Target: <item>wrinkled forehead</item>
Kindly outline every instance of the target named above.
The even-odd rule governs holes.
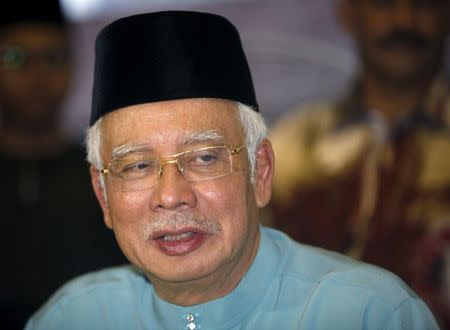
[[[128,145],[144,145],[156,149],[173,148],[172,152],[176,152],[178,148],[197,143],[208,143],[209,139],[211,143],[235,144],[243,142],[244,136],[243,128],[238,118],[236,103],[231,101],[219,99],[184,99],[143,104],[132,106],[111,112],[103,117],[102,124],[102,149],[110,154],[112,150]]]

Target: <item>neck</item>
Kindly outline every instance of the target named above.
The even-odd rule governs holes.
[[[230,262],[220,267],[213,274],[194,280],[183,282],[168,282],[150,275],[149,277],[154,287],[156,292],[160,298],[170,303],[181,306],[190,306],[205,303],[222,297],[228,294],[236,288],[252,264],[256,256],[259,245],[260,237],[259,228],[254,236],[247,239],[248,242],[255,242],[252,246],[244,245],[241,252],[238,252],[239,255]]]

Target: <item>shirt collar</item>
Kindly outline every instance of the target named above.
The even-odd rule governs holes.
[[[216,328],[231,328],[239,324],[253,311],[257,308],[274,277],[275,272],[277,271],[281,253],[267,235],[264,230],[260,230],[261,234],[260,245],[255,259],[248,271],[234,290],[224,297],[202,304],[186,307],[171,304],[159,298],[154,291],[151,285],[144,296],[145,301],[140,305],[151,309],[150,318],[154,320],[156,326],[163,328],[178,329],[189,329],[190,320],[196,326],[191,328],[196,330],[200,326],[205,329]],[[148,310],[142,312],[147,314]]]

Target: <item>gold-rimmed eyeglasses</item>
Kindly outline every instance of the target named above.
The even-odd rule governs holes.
[[[165,164],[176,164],[179,171],[187,181],[201,181],[213,179],[225,176],[232,173],[232,156],[237,154],[246,147],[243,145],[233,148],[224,144],[223,146],[211,146],[184,151],[179,153],[163,157],[126,157],[123,159],[113,161],[99,171],[104,175],[111,174],[111,178],[117,186],[117,189],[124,191],[150,188],[156,184],[163,173]]]

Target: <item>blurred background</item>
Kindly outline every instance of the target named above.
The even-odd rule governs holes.
[[[233,22],[239,30],[253,75],[257,96],[262,112],[270,123],[275,121],[280,114],[300,103],[325,97],[334,97],[342,91],[356,64],[350,40],[338,25],[335,10],[336,0],[130,0],[125,2],[117,0],[63,0],[64,9],[74,25],[74,37],[76,61],[75,80],[64,110],[63,123],[75,136],[82,134],[89,117],[95,34],[104,24],[120,16],[142,12],[174,9],[207,11],[223,15]]]

